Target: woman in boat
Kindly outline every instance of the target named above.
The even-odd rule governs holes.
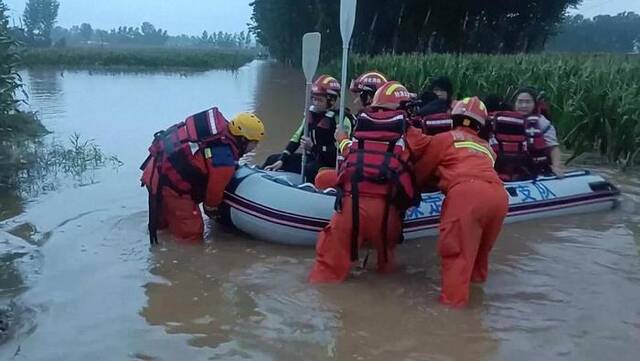
[[[537,173],[544,173],[549,168],[556,176],[563,176],[564,173],[561,161],[561,154],[556,129],[548,118],[549,111],[539,92],[530,87],[525,87],[517,90],[512,99],[513,110],[525,116],[531,121],[535,121],[539,130],[542,134],[545,146],[540,155],[536,154],[532,156],[541,158],[535,166],[538,167]]]

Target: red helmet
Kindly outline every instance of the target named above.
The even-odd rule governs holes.
[[[399,108],[402,103],[411,100],[411,94],[403,85],[396,81],[385,82],[376,92],[371,103],[371,107],[377,107],[395,110]]]
[[[451,112],[451,116],[455,119],[461,117],[465,117],[470,118],[477,121],[480,125],[484,126],[487,118],[488,118],[488,113],[485,104],[477,97],[470,97],[456,102]]]
[[[387,82],[386,77],[382,74],[378,72],[368,72],[361,75],[358,78],[351,80],[350,91],[354,93],[358,93],[363,91],[367,91],[374,92],[381,86]]]
[[[341,86],[339,82],[333,77],[328,75],[322,75],[316,79],[312,86],[312,94],[317,95],[331,96],[338,97],[340,94]]]

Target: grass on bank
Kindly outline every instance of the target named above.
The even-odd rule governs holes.
[[[22,52],[22,65],[29,66],[43,66],[90,67],[125,67],[148,68],[180,68],[206,70],[213,69],[222,69],[235,70],[254,59],[254,55],[246,51],[227,52],[214,49],[174,48],[97,48],[25,48]]]
[[[11,141],[37,138],[45,135],[50,132],[44,127],[35,113],[27,112],[19,112],[21,113],[0,114],[0,141]]]

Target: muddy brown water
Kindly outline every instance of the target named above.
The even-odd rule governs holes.
[[[107,169],[97,172],[94,184],[83,186],[62,186],[21,203],[20,214],[0,223],[0,229],[19,235],[33,247],[14,256],[0,257],[0,299],[11,303],[14,315],[8,338],[0,347],[0,360],[533,360],[639,360],[640,350],[640,184],[637,174],[620,174],[603,167],[594,168],[615,180],[625,193],[617,211],[566,217],[506,226],[492,255],[490,281],[483,287],[473,287],[471,307],[458,312],[437,305],[439,274],[433,239],[401,245],[398,254],[402,270],[386,277],[365,270],[341,285],[314,287],[304,282],[314,255],[313,249],[286,247],[261,242],[221,229],[211,229],[203,246],[177,245],[165,236],[160,247],[149,249],[146,232],[146,193],[138,185],[138,164],[143,160],[153,132],[215,103],[227,114],[254,108],[267,124],[268,137],[259,150],[259,158],[282,149],[301,116],[303,80],[300,73],[266,62],[254,62],[235,73],[219,71],[193,74],[165,73],[112,73],[81,71],[28,70],[23,73],[31,95],[31,107],[39,111],[47,127],[61,140],[75,132],[96,140],[106,153],[115,154],[126,164],[118,170]]]

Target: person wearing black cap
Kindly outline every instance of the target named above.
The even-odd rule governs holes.
[[[442,100],[446,100],[450,107],[453,97],[453,85],[451,81],[448,77],[444,76],[439,76],[432,80],[429,88],[431,92],[435,93],[438,97],[438,98]]]
[[[453,86],[450,79],[445,76],[440,76],[433,79],[426,91],[422,94],[421,98],[423,105],[417,113],[417,115],[426,116],[434,114],[445,113],[449,111],[451,107],[453,98]]]

